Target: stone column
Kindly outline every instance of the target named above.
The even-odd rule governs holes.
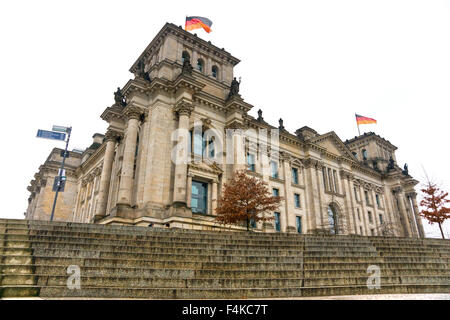
[[[399,188],[398,188],[394,191],[396,192],[396,196],[398,200],[400,214],[403,219],[403,225],[405,234],[403,235],[406,237],[411,237],[412,235],[412,231],[411,231],[409,218],[407,215],[404,199],[403,191]]]
[[[99,192],[98,199],[98,206],[95,215],[95,221],[107,215],[106,210],[107,203],[111,177],[112,166],[114,158],[114,153],[116,141],[119,133],[115,132],[111,130],[108,130],[105,136],[106,144],[105,152],[103,161],[103,165],[101,173]]]
[[[415,215],[417,224],[417,228],[419,233],[420,238],[425,238],[425,234],[423,226],[421,217],[419,215],[419,211],[417,201],[417,192],[416,194],[415,192],[410,195],[411,197],[412,202],[413,206],[413,210]]]
[[[188,142],[189,122],[189,118],[193,108],[191,103],[183,101],[176,106],[175,111],[179,115],[178,131],[177,148],[175,156],[175,174],[174,185],[173,204],[177,206],[186,206],[187,197],[186,197],[188,157]]]
[[[214,179],[212,182],[212,206],[211,204],[212,212],[210,212],[214,215],[217,207],[218,193],[218,179]]]
[[[290,161],[288,155],[282,154],[282,158],[284,167],[284,178],[285,182],[284,186],[285,196],[284,194],[285,210],[286,232],[296,233],[294,209],[294,204],[293,193],[291,185],[292,182]]]
[[[119,188],[117,204],[130,206],[131,202],[133,175],[137,136],[138,132],[139,120],[141,113],[140,109],[132,106],[126,108],[129,109],[125,111],[125,115],[128,119],[128,123],[126,129],[124,146],[122,167],[120,184]]]

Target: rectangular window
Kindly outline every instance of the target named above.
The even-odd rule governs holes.
[[[333,170],[334,184],[334,190],[337,194],[339,192],[338,185],[337,173],[336,170]]]
[[[215,156],[215,146],[214,141],[211,137],[208,143],[208,150],[209,158],[214,158]]]
[[[194,154],[198,156],[202,156],[203,154],[203,145],[204,143],[203,138],[201,132],[194,132],[193,146]]]
[[[376,195],[376,199],[377,207],[380,208],[381,207],[379,195],[377,193]]]
[[[354,192],[356,201],[359,201],[358,194],[356,187],[354,187]]]
[[[298,234],[302,234],[302,221],[300,216],[296,216],[296,220],[297,232]]]
[[[382,214],[379,214],[379,218],[380,224],[383,224],[383,218]]]
[[[371,211],[368,211],[368,218],[370,223],[373,223],[373,220]]]
[[[250,219],[250,227],[252,228],[256,228],[256,221],[254,219]]]
[[[255,155],[253,154],[247,153],[247,169],[253,172],[255,172]]]
[[[357,208],[357,210],[358,220],[361,221],[360,212],[359,208]]]
[[[273,161],[270,162],[271,170],[271,174],[272,178],[274,178],[278,179],[278,166],[277,162]]]
[[[366,191],[364,191],[365,199],[367,204],[370,204],[368,192]]]
[[[328,168],[328,175],[329,189],[328,187],[329,191],[333,191],[334,189],[334,185],[332,179],[333,179],[331,170],[332,169]]]
[[[296,168],[292,168],[292,183],[296,184],[300,183],[298,181],[298,169]]]
[[[279,189],[275,188],[271,189],[273,190],[273,196],[278,197],[279,195]]]
[[[294,197],[295,207],[300,208],[301,206],[300,195],[298,194],[294,194]]]
[[[360,227],[360,234],[363,235],[363,230],[361,226]]]
[[[206,214],[207,212],[207,183],[200,182],[196,181],[192,181],[191,198],[191,204],[192,212]]]
[[[370,229],[371,233],[371,236],[375,236],[375,230],[374,229]]]
[[[278,212],[276,212],[274,213],[275,217],[275,230],[278,232],[282,231],[281,230],[280,217],[280,213]]]
[[[322,173],[323,179],[324,189],[326,190],[328,189],[327,185],[326,170],[324,166],[322,169]]]

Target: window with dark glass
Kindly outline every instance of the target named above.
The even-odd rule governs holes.
[[[379,209],[381,207],[380,198],[378,194],[376,194],[376,202]]]
[[[296,216],[296,223],[297,229],[297,233],[301,234],[302,232],[302,221],[300,216]]]
[[[255,172],[255,155],[253,154],[247,153],[247,169],[253,172]]]
[[[297,184],[299,183],[298,180],[299,182],[298,177],[298,169],[296,168],[292,168],[292,183]]]
[[[275,219],[275,230],[278,232],[282,231],[281,230],[280,217],[280,213],[276,212],[274,213]]]
[[[370,223],[373,223],[373,220],[371,211],[368,211],[368,218]]]
[[[367,204],[370,204],[370,201],[369,196],[367,191],[364,191],[365,199]]]
[[[273,196],[278,197],[279,195],[279,189],[275,188],[272,189]]]
[[[200,131],[192,130],[189,133],[188,153],[191,153],[193,149],[194,155],[199,157],[206,158],[215,158],[215,142],[214,137],[206,137],[208,136]],[[193,135],[193,140],[192,138]]]
[[[213,66],[211,72],[212,70],[212,76],[217,79],[218,77],[218,68],[217,66]]]
[[[271,161],[270,164],[271,170],[271,174],[272,178],[278,178],[278,166],[277,162],[273,161]]]
[[[301,206],[300,195],[298,194],[294,194],[294,197],[295,207],[300,208]]]
[[[368,154],[366,149],[364,149],[362,150],[363,160],[367,160]]]
[[[250,219],[250,227],[252,228],[256,228],[256,221],[254,219]]]
[[[188,52],[187,51],[183,51],[182,56],[182,62],[183,64],[185,60],[190,61],[190,56]]]
[[[207,212],[207,183],[196,181],[192,181],[191,200],[191,204],[192,212],[206,214]]]
[[[359,201],[358,194],[356,187],[354,187],[354,190],[355,198],[358,202]]]
[[[197,70],[201,72],[203,72],[204,68],[204,63],[202,59],[198,59],[197,64]]]
[[[379,218],[380,224],[383,224],[383,218],[382,214],[379,214]]]

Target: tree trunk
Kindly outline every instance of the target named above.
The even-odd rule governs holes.
[[[441,231],[442,239],[445,239],[441,224],[442,223],[438,223],[440,230]]]

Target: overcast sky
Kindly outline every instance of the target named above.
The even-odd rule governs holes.
[[[262,108],[264,119],[275,126],[281,116],[286,128],[292,132],[306,124],[320,133],[335,131],[343,141],[357,135],[354,113],[378,119],[378,124],[361,126],[362,132],[374,131],[398,147],[397,158],[400,166],[408,162],[410,172],[417,180],[425,181],[423,169],[447,191],[450,186],[449,156],[450,56],[450,1],[427,0],[351,1],[210,1],[67,1],[15,1],[0,1],[0,78],[2,117],[1,135],[3,144],[1,162],[3,180],[0,184],[2,201],[1,218],[22,218],[27,206],[27,186],[54,146],[64,147],[64,143],[35,138],[37,129],[51,129],[52,124],[74,126],[70,149],[90,146],[94,132],[105,133],[106,123],[99,118],[104,109],[113,103],[113,93],[118,86],[122,87],[132,75],[127,70],[166,22],[184,25],[185,15],[205,16],[213,21],[211,34],[195,29],[198,36],[226,50],[241,60],[234,73],[242,78],[240,93],[245,100],[255,106],[249,113],[255,116],[258,109]],[[431,227],[425,222],[427,234],[439,236],[438,227]],[[450,237],[450,223],[446,222],[446,232]]]

